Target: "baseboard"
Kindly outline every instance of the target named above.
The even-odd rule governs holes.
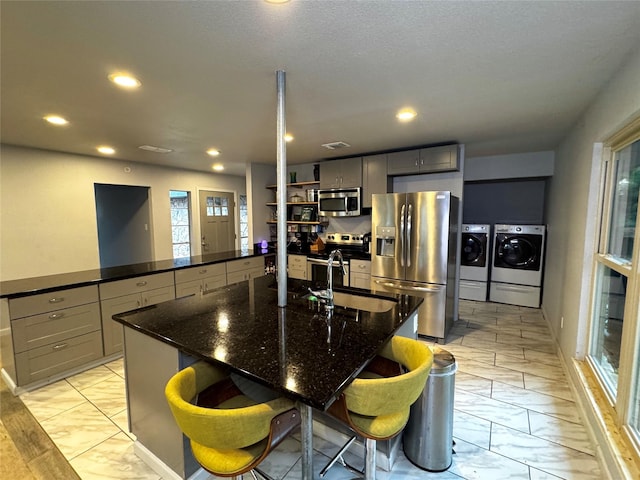
[[[597,457],[603,474],[607,480],[640,479],[640,470],[633,460],[635,453],[630,453],[622,435],[615,424],[614,412],[611,407],[601,404],[606,402],[605,398],[598,400],[593,390],[598,389],[597,385],[591,385],[583,369],[590,368],[582,362],[572,359],[569,370],[570,383],[576,395],[580,412],[585,420],[588,431],[597,448]],[[591,383],[598,382],[593,378]]]
[[[148,466],[164,480],[183,480],[181,476],[179,475],[163,462],[149,450],[137,440],[134,444],[134,453]],[[200,468],[189,477],[188,480],[205,480],[210,478],[210,474],[202,468]]]

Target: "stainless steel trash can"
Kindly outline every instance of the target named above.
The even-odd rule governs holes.
[[[453,449],[453,417],[456,363],[454,355],[436,346],[432,348],[434,355],[433,365],[423,392],[416,402],[412,405],[409,420],[403,434],[403,446],[406,457],[413,463],[423,469],[436,472],[446,470],[451,466]]]

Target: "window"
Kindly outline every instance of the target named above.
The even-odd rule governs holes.
[[[240,209],[239,207],[240,223],[240,247],[242,251],[248,250],[249,246],[249,238],[248,231],[249,233],[248,220],[247,199],[247,195],[239,195]]]
[[[208,196],[206,208],[207,216],[229,216],[228,207],[228,199],[225,197],[214,197]]]
[[[602,212],[600,222],[600,243],[595,256],[595,279],[592,302],[591,337],[588,356],[589,362],[614,405],[619,421],[632,442],[640,450],[640,270],[640,229],[636,228],[639,216],[638,199],[640,192],[640,118],[611,139],[607,144],[611,153],[605,159]]]
[[[170,190],[170,196],[172,233],[173,259],[187,257],[191,256],[190,239],[190,194],[186,191],[178,191]]]

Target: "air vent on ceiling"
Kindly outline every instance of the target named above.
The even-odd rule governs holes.
[[[330,150],[334,150],[343,148],[350,147],[350,145],[342,141],[335,141],[337,142],[333,142],[320,145]]]
[[[157,153],[169,153],[173,151],[172,149],[171,149],[160,147],[149,145],[143,145],[138,147],[140,149]]]

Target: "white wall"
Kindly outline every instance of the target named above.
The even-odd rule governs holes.
[[[595,144],[602,141],[640,112],[640,49],[638,49],[598,96],[556,151],[555,173],[549,184],[547,207],[548,225],[546,268],[544,283],[543,308],[559,340],[565,358],[582,358],[585,354],[589,316],[589,302],[594,251],[597,232],[598,196],[600,181],[600,146]],[[560,328],[560,317],[564,317],[564,328]]]
[[[199,231],[199,217],[197,213],[198,188],[234,192],[237,200],[239,194],[245,194],[245,177],[233,176],[160,167],[144,164],[1,145],[0,156],[0,280],[9,280],[99,268],[96,214],[94,196],[94,183],[146,186],[150,187],[152,218],[154,260],[172,259],[169,190],[182,190],[191,192],[193,211],[192,254],[200,254],[200,244],[197,240]],[[125,167],[131,168],[129,173],[125,172]]]

